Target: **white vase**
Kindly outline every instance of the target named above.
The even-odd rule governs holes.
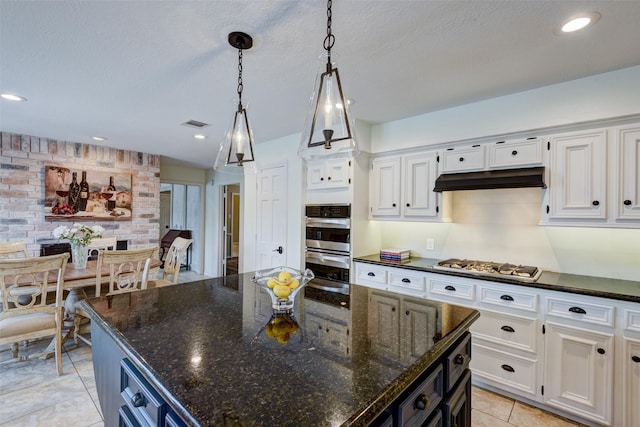
[[[88,257],[88,246],[79,245],[72,243],[71,244],[72,261],[74,266],[74,269],[79,270],[86,269]]]

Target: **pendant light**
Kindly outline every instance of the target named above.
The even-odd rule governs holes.
[[[245,33],[241,32],[231,32],[228,37],[228,41],[230,45],[238,49],[238,83],[237,87],[238,99],[237,109],[234,115],[233,121],[222,142],[215,163],[214,169],[221,172],[243,174],[246,172],[252,173],[256,173],[255,161],[253,147],[253,136],[249,123],[246,109],[242,103],[243,82],[242,77],[243,65],[242,67],[243,51],[251,48],[253,44],[252,37]]]
[[[335,42],[335,37],[332,32],[332,0],[327,0],[327,34],[324,40],[323,46],[327,53],[327,61],[319,71],[311,98],[310,107],[302,134],[298,155],[304,159],[334,157],[348,157],[358,155],[359,149],[354,134],[354,126],[350,119],[337,67],[331,62],[331,50]]]

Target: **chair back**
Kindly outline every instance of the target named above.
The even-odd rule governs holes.
[[[25,242],[21,241],[17,241],[15,242],[0,242],[0,259],[8,259],[25,258],[29,258],[29,254]]]
[[[146,289],[147,285],[150,261],[157,247],[151,247],[148,248],[112,251],[101,249],[98,256],[96,280],[96,296],[99,296],[102,283],[102,278],[105,273],[109,275],[109,290],[107,295],[130,292],[137,290]]]
[[[181,267],[183,259],[187,250],[194,240],[190,239],[187,239],[180,237],[176,237],[170,247],[164,263],[162,279],[167,280],[174,284],[178,283],[178,277]]]
[[[113,237],[101,238],[96,238],[91,241],[87,246],[88,250],[88,257],[96,260],[100,249],[109,250],[116,250],[117,242],[117,237]]]

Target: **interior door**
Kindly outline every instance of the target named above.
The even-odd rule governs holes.
[[[256,265],[258,269],[263,269],[286,265],[286,226],[288,217],[287,198],[287,169],[285,165],[263,169],[257,177],[256,224],[257,239]]]
[[[160,238],[162,238],[170,228],[171,218],[171,191],[162,191],[160,194]]]

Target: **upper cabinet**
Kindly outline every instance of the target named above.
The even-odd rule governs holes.
[[[443,211],[449,211],[448,195],[443,196],[433,191],[438,172],[438,153],[434,151],[428,151],[400,155],[380,157],[373,159],[370,180],[370,213],[372,219],[395,219],[437,221],[447,220],[448,215],[443,215]]]
[[[351,159],[347,158],[332,158],[328,159],[312,160],[307,162],[307,190],[331,189],[340,188],[348,188],[351,183],[351,174],[350,170],[351,166]]]
[[[476,144],[470,147],[448,148],[443,152],[442,173],[468,172],[484,170],[485,165],[485,147],[478,144]]]
[[[617,179],[619,183],[618,189],[615,193],[614,200],[615,218],[620,221],[631,220],[640,220],[640,126],[626,127],[617,129],[616,154],[615,158],[618,174]]]
[[[534,137],[509,141],[502,140],[495,142],[448,148],[443,152],[441,173],[473,172],[487,170],[534,167],[543,165],[543,145],[541,139]]]

